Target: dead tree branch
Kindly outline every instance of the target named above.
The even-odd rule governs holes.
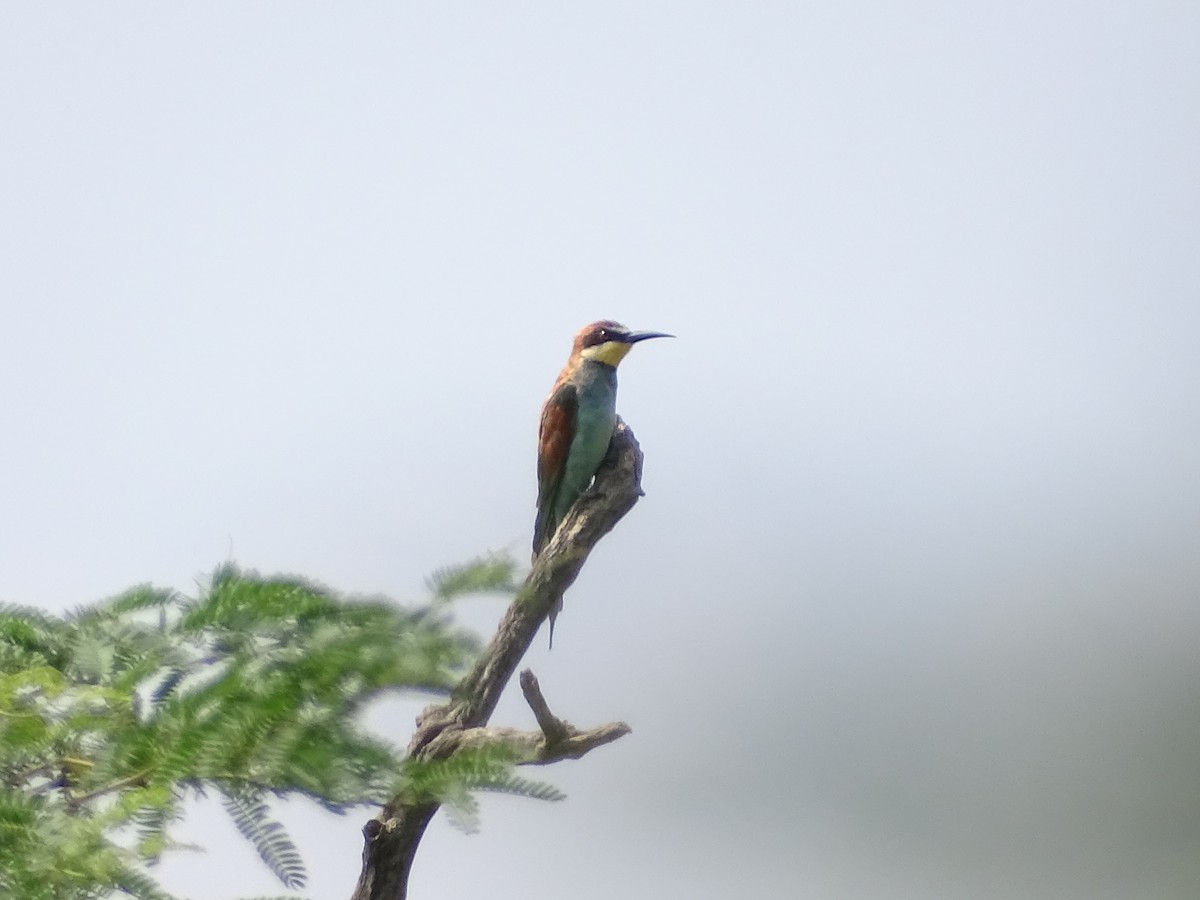
[[[553,715],[541,693],[539,684],[531,670],[525,669],[520,676],[520,683],[527,701],[533,710],[541,731],[533,732],[501,727],[446,728],[425,747],[428,758],[446,758],[458,752],[502,746],[510,752],[518,765],[543,765],[566,759],[578,759],[595,748],[611,742],[631,732],[629,726],[622,722],[609,723],[592,729],[581,730]]]
[[[408,748],[409,757],[422,760],[445,759],[465,749],[501,744],[512,748],[521,764],[544,764],[583,755],[630,732],[627,724],[615,723],[581,731],[552,715],[531,672],[522,674],[522,688],[541,729],[538,733],[486,727],[503,691],[553,606],[574,582],[593,548],[635,504],[641,495],[642,452],[632,432],[619,420],[609,453],[592,486],[565,517],[553,539],[538,556],[527,579],[506,612],[491,642],[445,703],[426,708],[418,718],[416,732]],[[411,866],[424,831],[439,805],[399,795],[386,805],[364,828],[363,869],[351,900],[405,900]]]

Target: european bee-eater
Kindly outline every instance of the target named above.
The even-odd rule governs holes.
[[[558,377],[542,410],[539,430],[537,475],[539,488],[533,546],[534,559],[552,537],[574,502],[588,487],[607,452],[616,424],[616,368],[635,343],[648,339],[673,336],[658,332],[633,332],[616,322],[605,320],[587,325],[576,334],[568,362]],[[550,643],[552,647],[554,625],[562,600],[550,613]]]

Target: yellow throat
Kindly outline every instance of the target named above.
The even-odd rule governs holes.
[[[611,366],[616,367],[632,348],[632,344],[618,341],[610,341],[584,348],[580,353],[583,358],[595,360]]]

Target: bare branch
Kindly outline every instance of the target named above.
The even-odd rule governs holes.
[[[592,729],[580,730],[551,714],[534,673],[527,669],[521,673],[520,682],[524,694],[534,712],[541,730],[536,732],[497,727],[480,727],[464,729],[449,728],[444,730],[427,745],[426,753],[433,758],[444,758],[465,750],[478,750],[502,745],[512,753],[517,763],[523,765],[542,765],[566,759],[578,759],[595,748],[611,742],[631,732],[629,726],[622,722],[609,723]]]
[[[547,740],[551,744],[564,740],[567,736],[570,726],[552,714],[542,694],[538,680],[529,668],[521,672],[519,681],[523,694]]]
[[[461,731],[451,730],[444,731],[432,742],[439,754],[450,755],[457,752],[503,747],[512,753],[518,765],[543,765],[567,759],[577,759],[596,748],[612,742],[632,731],[624,722],[616,722],[583,731],[571,727],[562,739],[550,742],[544,733],[499,727],[480,727]]]
[[[551,714],[532,673],[528,673],[532,688],[522,685],[540,726],[540,733],[486,727],[504,689],[550,611],[574,582],[595,545],[630,511],[641,495],[642,452],[633,434],[620,419],[611,446],[591,488],[574,504],[548,545],[540,552],[523,586],[507,610],[491,642],[453,692],[449,703],[427,707],[417,719],[417,730],[407,750],[416,759],[444,759],[465,748],[502,743],[514,749],[523,764],[544,764],[567,758],[577,758],[630,732],[629,726],[618,722],[581,732]],[[408,876],[422,835],[438,805],[397,797],[364,827],[363,869],[351,900],[405,900]]]

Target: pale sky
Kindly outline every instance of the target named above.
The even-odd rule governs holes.
[[[491,549],[525,557],[533,525],[536,413],[581,324],[602,317],[679,336],[639,346],[622,366],[619,407],[646,450],[645,499],[601,546],[568,596],[551,655],[541,641],[528,658],[556,712],[582,727],[623,718],[634,734],[580,761],[535,772],[568,792],[563,804],[485,797],[482,833],[464,837],[439,818],[421,846],[412,898],[764,897],[815,900],[1195,900],[1200,891],[1200,12],[1194,3],[608,3],[9,4],[0,29],[0,600],[64,610],[147,580],[185,590],[228,556],[255,570],[296,572],[338,588],[419,600],[429,571]],[[284,892],[215,810],[200,808],[184,834],[210,851],[173,857],[161,871],[166,886],[199,900]],[[339,819],[293,804],[280,810],[308,861],[312,900],[347,898],[358,874],[364,811]],[[422,700],[379,708],[371,721],[403,744]],[[467,606],[466,619],[489,635],[503,604],[491,598]],[[515,690],[494,722],[534,727]]]

